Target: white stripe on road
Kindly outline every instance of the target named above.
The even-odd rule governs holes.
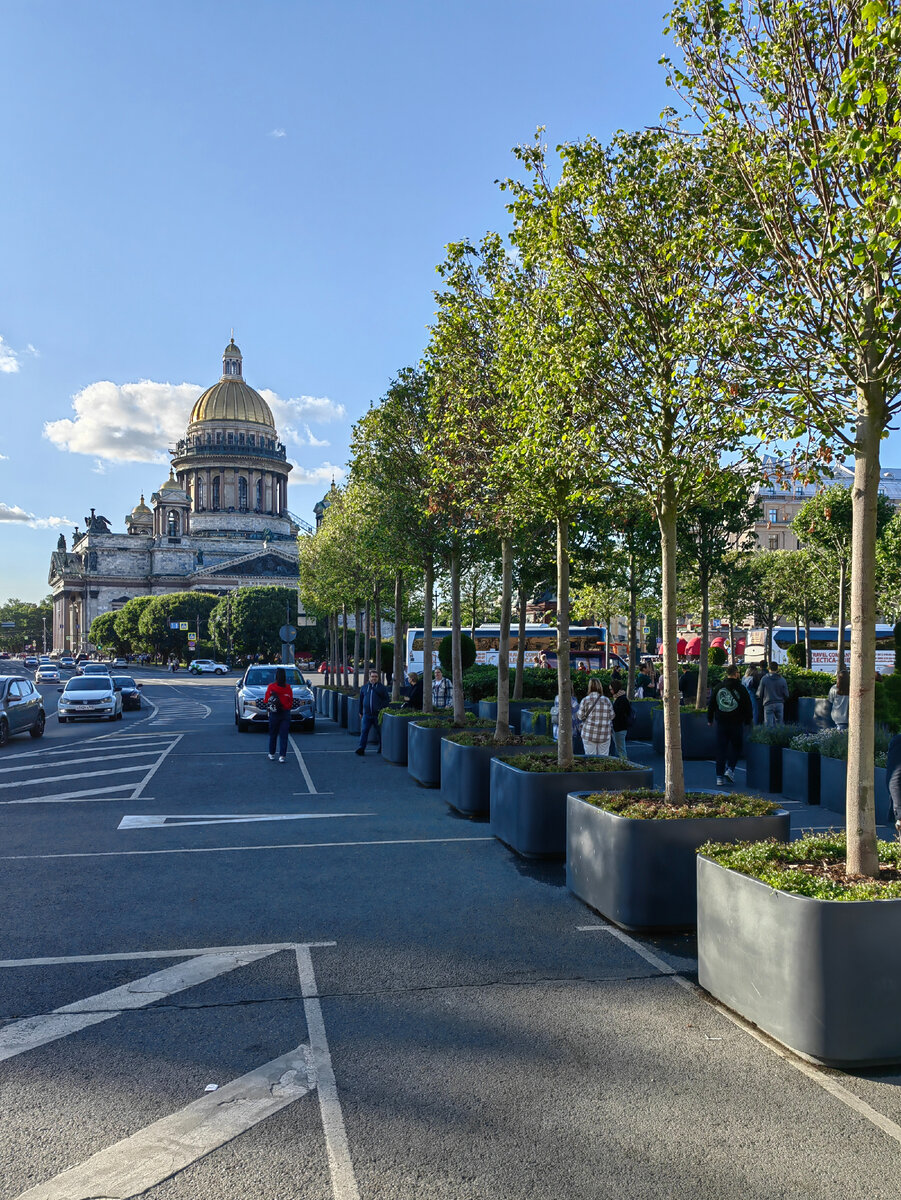
[[[67,793],[42,795],[34,797],[21,799],[0,801],[0,805],[4,806],[87,801],[94,799],[106,801],[120,799],[124,801],[133,799],[133,783],[124,782],[119,784],[102,788],[96,788],[72,791]]]
[[[8,1059],[129,1011],[145,1007],[169,996],[208,981],[264,957],[266,952],[241,951],[217,954],[205,954],[189,961],[140,978],[127,984],[56,1009],[51,1013],[9,1023],[0,1029],[0,1062]]]
[[[29,780],[24,783],[20,781],[0,783],[0,789],[5,789],[36,785],[46,783],[55,783],[74,779],[93,778],[129,772],[137,772],[146,770],[145,765],[139,765],[100,771],[95,771],[75,773],[43,777]]]
[[[164,950],[142,950],[130,952],[118,952],[87,955],[0,960],[0,969],[11,968],[131,961],[144,959],[193,958],[200,956],[246,954],[266,956],[283,951],[295,951],[300,945],[311,948],[333,948],[337,944],[333,941],[319,941],[311,943],[268,943],[239,946],[220,946],[197,948],[183,948]]]
[[[316,843],[276,844],[241,846],[197,847],[143,850],[83,852],[68,852],[32,855],[0,855],[0,861],[20,861],[112,857],[166,855],[187,853],[192,854],[269,851],[274,850],[308,850],[320,848],[348,848],[372,846],[388,846],[495,842],[494,836],[475,836],[467,837],[416,839],[402,839]]]
[[[124,1200],[142,1195],[310,1092],[315,1085],[306,1046],[300,1045],[294,1049],[197,1100],[178,1112],[151,1124],[135,1134],[95,1154],[85,1162],[21,1194],[16,1200],[87,1200],[103,1196]]]
[[[130,753],[115,753],[84,758],[66,760],[66,766],[79,765],[94,762],[112,762],[130,758],[148,757],[158,753],[158,749],[153,747],[142,750],[137,750]],[[40,763],[0,768],[0,775],[8,773],[17,773],[51,768],[54,764]]]
[[[196,814],[174,815],[124,815],[117,827],[118,830],[143,828],[163,828],[174,829],[186,826],[244,823],[369,816],[374,813],[290,813],[286,814]]]
[[[133,794],[132,799],[136,799],[140,797],[144,789],[165,760],[168,755],[181,740],[181,734],[164,749],[157,762],[141,782]]]
[[[303,756],[293,736],[289,736],[289,740],[293,749],[310,794],[317,794],[317,792],[307,767],[304,761]]]

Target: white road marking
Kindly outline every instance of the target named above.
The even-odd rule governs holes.
[[[138,765],[99,771],[91,771],[35,778],[27,780],[28,786],[46,783],[53,783],[75,779],[94,778],[130,772],[137,772],[146,770],[145,765]],[[22,781],[0,783],[0,789],[18,788],[22,786]]]
[[[209,825],[219,825],[235,823],[250,823],[259,822],[370,816],[374,813],[289,813],[287,814],[223,814],[219,815],[189,814],[173,816],[169,815],[124,815],[117,828],[119,830],[145,828],[180,828],[184,826]]]
[[[87,802],[93,799],[107,801],[120,799],[124,802],[133,799],[132,784],[124,783],[102,788],[91,788],[59,794],[40,795],[35,797],[12,800],[0,801],[0,805],[6,806],[48,803],[77,802]]]
[[[147,747],[129,741],[123,748],[112,742],[98,745],[99,739],[95,739],[91,749],[96,752],[109,747],[109,753],[102,759],[89,758],[85,761],[104,761],[110,764],[109,769],[70,773],[66,768],[82,760],[43,759],[39,762],[8,766],[3,772],[13,775],[13,781],[0,783],[0,792],[15,788],[20,793],[15,800],[0,800],[0,805],[52,803],[143,798],[144,789],[167,756],[181,740],[182,734],[171,733]],[[26,790],[45,785],[82,779],[95,780],[99,778],[141,773],[143,778],[122,781],[112,785],[67,790],[62,793],[45,793],[27,794]],[[114,764],[135,759],[144,761],[120,767]],[[31,777],[29,773],[43,768],[48,774]]]
[[[310,951],[304,947],[297,947],[298,974],[300,981],[309,1036],[313,1070],[316,1080],[334,1200],[359,1200],[359,1195],[327,1040]]]
[[[293,736],[289,736],[289,740],[293,749],[310,794],[316,794],[316,789],[303,758],[303,756]]]
[[[624,932],[612,926],[578,926],[579,931],[593,931],[602,930],[611,934],[680,987],[706,1002],[728,1021],[749,1035],[800,1073],[804,1075],[847,1107],[865,1118],[901,1145],[901,1126],[878,1111],[837,1081],[834,1075],[826,1074],[824,1069],[807,1062],[722,1005],[692,981],[683,977],[662,959]]]
[[[157,762],[135,790],[132,799],[136,799],[140,797],[144,789],[147,785],[168,755],[181,740],[181,734],[165,748]]]
[[[54,957],[0,960],[0,969],[12,968],[129,961],[146,959],[191,958],[202,956],[233,954],[249,954],[266,956],[283,951],[295,951],[299,945],[311,948],[334,948],[337,943],[333,941],[319,941],[310,943],[268,943],[237,946],[218,946],[198,948],[183,948],[164,950],[148,950]]]
[[[114,1197],[123,1200],[139,1196],[178,1173],[308,1093],[316,1085],[304,1044],[202,1097],[168,1117],[158,1120],[135,1134],[92,1156],[85,1162],[21,1194],[16,1200],[87,1200],[98,1197]]]
[[[208,981],[264,957],[266,952],[240,951],[203,955],[107,991],[59,1008],[48,1014],[12,1022],[0,1028],[0,1061],[4,1061],[35,1048],[130,1011],[145,1007],[169,996]]]
[[[320,848],[348,848],[372,846],[385,846],[494,842],[493,836],[410,839],[395,839],[317,843],[276,844],[240,846],[200,847],[141,850],[82,852],[68,852],[33,855],[0,855],[0,861],[22,861],[85,858],[166,855],[188,853],[209,853],[252,852],[276,850],[308,850]]]
[[[149,747],[144,750],[137,750],[124,754],[118,753],[113,756],[109,755],[100,755],[84,758],[71,758],[66,760],[66,765],[81,765],[85,763],[117,761],[127,758],[134,758],[151,756],[157,752],[157,748]],[[31,771],[44,769],[51,764],[43,763],[37,763],[18,766],[0,768],[0,775],[15,772]]]

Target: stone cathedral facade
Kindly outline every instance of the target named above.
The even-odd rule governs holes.
[[[288,511],[288,477],[291,470],[270,409],[263,397],[244,381],[242,353],[232,338],[224,351],[222,377],[195,401],[184,437],[175,446],[169,476],[145,503],[144,493],[124,522],[125,532],[113,532],[110,521],[92,509],[82,528],[75,530],[70,549],[63,535],[51,557],[49,584],[54,598],[53,646],[61,652],[83,650],[92,620],[102,613],[120,608],[132,597],[184,591],[226,591],[240,586],[289,585],[298,577],[297,537],[311,528]]]

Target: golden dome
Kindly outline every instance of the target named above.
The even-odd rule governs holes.
[[[152,516],[152,510],[146,505],[143,492],[142,492],[139,504],[134,507],[132,511],[133,516],[143,515]]]
[[[275,428],[273,416],[265,400],[239,377],[231,377],[222,379],[203,393],[195,403],[190,416],[190,424],[205,421],[234,421],[251,422]]]
[[[174,475],[174,470],[170,467],[170,476],[161,486],[159,490],[161,491],[172,490],[181,490],[181,486]]]

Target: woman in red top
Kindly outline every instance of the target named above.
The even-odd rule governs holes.
[[[279,743],[279,761],[285,763],[290,724],[291,711],[293,700],[293,693],[291,687],[287,685],[286,673],[284,667],[278,667],[275,673],[275,681],[268,686],[263,700],[269,711],[269,760],[274,762],[277,739]],[[269,702],[273,701],[271,708]]]

